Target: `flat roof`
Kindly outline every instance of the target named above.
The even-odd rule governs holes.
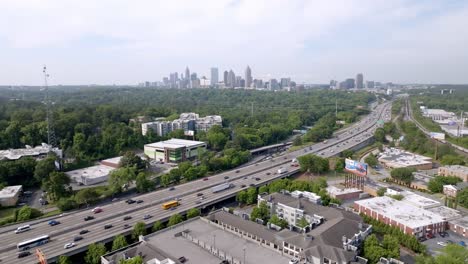
[[[22,185],[18,185],[14,186],[9,186],[5,187],[1,190],[0,191],[0,199],[6,199],[11,198],[16,196],[18,192],[22,190]]]
[[[415,193],[407,191],[400,193],[405,197],[402,199],[402,203],[403,202],[414,205],[420,208],[429,208],[439,206],[442,204],[439,202]]]
[[[193,147],[197,146],[206,145],[206,142],[188,140],[182,139],[177,139],[173,138],[169,140],[146,144],[145,147],[157,148],[161,148],[162,149],[167,148],[174,149],[184,147]]]
[[[363,200],[355,201],[355,204],[368,208],[382,215],[395,221],[411,228],[416,228],[433,224],[440,223],[445,221],[443,217],[430,211],[426,210],[404,202],[403,201],[399,201],[389,197],[384,196],[382,197],[377,197]]]
[[[378,159],[379,161],[384,163],[388,166],[395,168],[422,165],[428,164],[432,164],[432,158],[416,154],[399,149],[395,148],[388,148],[383,152],[381,153]]]
[[[357,188],[340,188],[336,186],[330,185],[332,186],[328,186],[326,189],[329,194],[338,195],[346,194],[351,193],[361,192],[363,191]]]
[[[175,236],[180,232],[185,231],[189,233],[192,237],[205,244],[210,245],[214,245],[217,249],[238,260],[243,261],[244,247],[245,249],[246,262],[251,263],[264,263],[281,264],[288,263],[290,258],[282,255],[270,249],[265,248],[255,243],[239,237],[212,224],[208,220],[204,220],[198,218],[192,221],[186,221],[170,229],[165,229],[152,235],[146,237],[147,244],[148,243],[164,252],[177,258],[183,256],[192,263],[219,264],[221,260],[182,236]]]
[[[451,171],[456,172],[468,173],[468,167],[459,165],[447,165],[449,166],[445,166],[438,168],[441,169],[446,169]]]
[[[15,160],[19,159],[24,156],[34,156],[43,155],[48,153],[52,151],[56,153],[60,156],[60,151],[58,148],[54,148],[49,145],[43,142],[40,146],[32,147],[28,145],[27,144],[25,148],[14,149],[2,150],[0,150],[0,160],[5,159],[11,160]]]
[[[448,221],[452,224],[463,227],[463,228],[468,229],[468,215],[466,216],[465,217],[454,220]]]
[[[436,207],[428,209],[427,210],[440,216],[441,216],[447,220],[453,220],[457,219],[462,218],[462,214],[461,216],[460,211],[444,206],[440,206]]]
[[[101,165],[97,165],[81,169],[65,172],[66,175],[73,179],[80,179],[80,181],[82,177],[91,178],[99,178],[105,176],[107,176],[111,171],[115,170],[115,168],[108,166],[100,164]]]

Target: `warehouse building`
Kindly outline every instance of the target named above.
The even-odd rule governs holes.
[[[180,139],[172,139],[168,140],[144,145],[144,153],[151,159],[163,162],[175,163],[195,158],[199,155],[205,151],[207,146],[205,142],[195,141]]]
[[[331,185],[326,188],[327,192],[331,198],[339,199],[339,200],[343,201],[353,199],[358,199],[360,196],[362,192],[363,191],[357,188],[340,188],[336,186]]]
[[[22,185],[17,185],[15,186],[9,186],[5,187],[1,190],[0,191],[0,205],[3,207],[15,206],[17,203],[22,192]]]
[[[427,170],[432,169],[433,164],[432,162],[432,158],[419,155],[402,150],[395,148],[388,148],[383,152],[378,155],[378,160],[384,167],[392,169],[397,168],[414,168],[420,170]]]
[[[35,159],[42,159],[47,156],[49,152],[55,153],[58,157],[62,158],[62,152],[59,148],[53,147],[43,142],[40,146],[32,147],[26,144],[25,148],[17,149],[0,150],[0,160],[17,160],[23,157],[31,157]]]
[[[438,169],[438,175],[443,176],[452,176],[457,177],[461,179],[465,182],[468,182],[468,167],[459,165],[448,165],[450,166],[446,166],[440,167]]]
[[[447,222],[445,218],[440,215],[416,206],[406,202],[396,200],[392,198],[384,196],[385,197],[377,197],[369,199],[356,201],[354,203],[354,208],[358,213],[362,213],[379,221],[398,228],[404,233],[414,235],[418,238],[446,230],[447,226]]]
[[[110,174],[116,168],[105,165],[99,164],[101,165],[97,165],[81,169],[65,172],[66,175],[70,177],[71,181],[77,183],[81,185],[92,185],[100,183],[107,181]]]

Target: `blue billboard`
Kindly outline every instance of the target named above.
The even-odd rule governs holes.
[[[349,159],[345,159],[345,169],[350,172],[360,176],[366,176],[367,174],[367,164],[365,163],[363,163]]]

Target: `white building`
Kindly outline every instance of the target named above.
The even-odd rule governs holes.
[[[62,150],[58,148],[54,147],[51,146],[43,142],[40,146],[32,147],[28,145],[25,146],[25,148],[17,149],[0,150],[0,160],[17,160],[23,157],[31,157],[37,159],[41,159],[45,157],[46,157],[49,152],[54,152],[57,156],[61,158],[62,156]]]
[[[17,203],[20,195],[22,191],[22,185],[18,185],[14,186],[9,186],[5,187],[1,190],[0,191],[0,205],[3,207],[15,206]]]
[[[65,172],[66,175],[69,176],[72,181],[80,184],[87,185],[91,185],[96,184],[107,181],[110,174],[115,168],[100,164],[102,165],[97,165],[81,169],[73,170],[74,171]]]
[[[168,140],[144,145],[144,152],[149,158],[164,162],[177,162],[184,161],[196,157],[202,153],[206,150],[206,143],[204,142],[187,140],[179,139],[172,139]]]

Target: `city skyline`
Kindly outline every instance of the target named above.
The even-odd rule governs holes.
[[[398,83],[468,83],[468,76],[464,73],[468,67],[468,28],[462,25],[468,24],[468,3],[461,1],[420,1],[404,0],[390,3],[386,1],[340,1],[323,3],[318,1],[252,1],[210,0],[187,3],[159,1],[143,1],[137,6],[125,1],[94,1],[84,0],[77,3],[66,3],[56,0],[32,1],[17,1],[8,0],[0,2],[0,8],[4,11],[0,23],[9,26],[0,28],[0,42],[3,70],[0,85],[38,85],[42,84],[41,71],[43,64],[48,66],[51,84],[135,84],[143,80],[158,80],[172,70],[190,65],[204,76],[210,77],[210,68],[214,65],[220,69],[232,69],[243,74],[246,64],[255,70],[255,75],[260,78],[287,76],[301,83],[328,83],[330,79],[339,80],[363,71],[372,80],[392,81]]]

